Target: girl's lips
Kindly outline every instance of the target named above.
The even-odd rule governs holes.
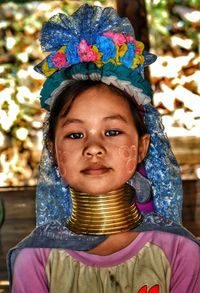
[[[86,174],[87,175],[100,175],[106,173],[110,170],[110,168],[103,166],[90,166],[92,167],[88,167],[83,170],[82,169],[82,173]]]

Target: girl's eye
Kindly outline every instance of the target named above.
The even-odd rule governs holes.
[[[67,134],[67,138],[74,139],[80,139],[84,137],[84,134],[83,133],[75,132],[77,133],[72,133],[68,135]]]
[[[117,136],[121,134],[123,132],[118,130],[113,129],[111,130],[107,130],[105,133],[106,136]]]

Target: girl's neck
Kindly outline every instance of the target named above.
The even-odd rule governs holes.
[[[72,202],[73,206],[71,216],[68,221],[67,224],[70,230],[78,234],[99,235],[109,235],[116,234],[129,231],[139,225],[142,221],[142,216],[138,210],[135,204],[134,197],[134,190],[130,185],[126,184],[124,186],[116,190],[100,195],[92,195],[75,191],[76,190],[71,189]]]

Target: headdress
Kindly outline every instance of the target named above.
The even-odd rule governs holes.
[[[111,84],[127,92],[144,111],[144,120],[151,138],[150,148],[144,163],[145,173],[148,179],[139,187],[141,196],[139,201],[145,201],[144,196],[147,181],[151,181],[153,200],[155,211],[172,220],[180,222],[181,218],[182,196],[182,185],[178,165],[172,152],[167,138],[164,132],[159,113],[152,105],[152,90],[150,84],[144,77],[144,67],[156,61],[155,55],[145,52],[143,44],[135,40],[133,28],[127,18],[120,18],[113,8],[92,7],[86,4],[78,9],[73,15],[68,17],[64,14],[57,14],[43,25],[40,40],[42,49],[50,54],[34,68],[47,77],[41,92],[41,106],[49,110],[53,101],[65,85],[72,80],[82,80],[86,79],[97,80],[109,85]],[[50,220],[65,220],[71,214],[71,199],[68,186],[63,183],[52,157],[46,147],[44,146],[40,167],[40,174],[37,189],[36,209],[37,213],[37,224],[41,225]],[[137,188],[137,178],[145,178],[138,173],[128,182]],[[44,136],[46,131],[44,127]]]

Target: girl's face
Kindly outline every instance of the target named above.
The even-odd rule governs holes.
[[[143,160],[147,152],[149,141],[149,135],[145,135],[139,139],[138,135],[129,106],[127,101],[115,93],[111,91],[105,85],[100,87],[93,87],[85,91],[77,97],[73,103],[69,112],[63,117],[61,116],[58,120],[55,133],[55,156],[61,175],[66,183],[75,189],[79,191],[97,195],[111,191],[120,187],[130,179],[136,170],[137,164]]]

